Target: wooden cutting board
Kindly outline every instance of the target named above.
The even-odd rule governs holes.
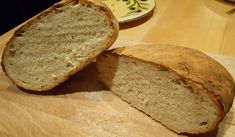
[[[97,81],[97,74],[94,63],[91,64],[64,83],[60,86],[51,91],[38,93],[39,92],[22,91],[24,90],[17,88],[6,76],[0,69],[0,137],[172,137],[185,136],[226,137],[231,137],[235,135],[234,105],[224,120],[220,125],[218,129],[206,134],[196,135],[179,135],[168,129],[166,127],[155,121],[143,113],[132,107],[127,103],[106,89],[101,83]],[[222,56],[213,54],[208,54],[224,65],[232,74],[235,78],[235,58]],[[121,46],[127,43],[120,40],[116,42],[114,46]],[[134,45],[140,43],[131,41],[128,45]],[[0,48],[0,55],[2,55],[3,47],[2,45]]]

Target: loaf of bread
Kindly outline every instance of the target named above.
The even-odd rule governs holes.
[[[99,76],[101,80],[109,89],[136,108],[144,112],[170,129],[179,133],[192,133],[194,134],[207,132],[215,128],[224,117],[229,110],[233,102],[235,91],[235,85],[232,77],[224,67],[208,56],[196,50],[182,47],[167,45],[160,46],[148,45],[137,45],[139,46],[118,48],[113,50],[107,51],[100,55],[97,59],[97,67],[99,72]]]
[[[51,7],[44,11],[28,22],[16,31],[6,46],[2,58],[2,65],[3,69],[13,82],[17,84],[17,85],[26,89],[38,91],[49,90],[65,80],[71,75],[77,72],[93,60],[99,54],[111,46],[117,37],[119,29],[118,23],[110,9],[106,6],[94,0],[66,0],[55,4]]]

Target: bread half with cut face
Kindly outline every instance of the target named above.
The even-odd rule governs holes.
[[[232,77],[225,68],[213,59],[201,52],[193,49],[183,47],[168,45],[157,46],[155,45],[140,45],[113,49],[113,50],[102,53],[97,59],[97,66],[100,79],[109,89],[136,108],[142,111],[153,118],[154,120],[158,121],[172,130],[179,133],[191,133],[195,134],[207,132],[215,129],[228,111],[232,105],[235,92],[235,85]]]
[[[4,71],[15,84],[25,89],[39,91],[49,90],[67,79],[71,75],[80,70],[93,60],[99,54],[111,46],[117,37],[119,29],[118,22],[110,10],[107,6],[94,0],[66,0],[55,4],[51,7],[41,13],[17,30],[6,45],[2,58],[2,66]]]

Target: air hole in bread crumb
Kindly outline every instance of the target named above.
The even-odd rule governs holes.
[[[200,125],[201,126],[207,125],[207,122],[201,122]]]
[[[188,90],[192,93],[194,93],[194,88],[192,86],[188,86],[185,80],[181,78],[179,79],[171,79],[170,81],[176,84],[176,85],[180,85],[186,87],[184,88],[190,89]]]
[[[91,5],[89,4],[85,5],[90,8],[91,8]]]
[[[74,36],[70,36],[72,37],[70,38],[74,40]]]
[[[72,63],[68,62],[67,62],[66,66],[67,68],[74,67],[74,65]]]
[[[137,63],[133,61],[132,62],[136,67],[137,65]]]
[[[181,85],[181,83],[179,79],[173,79],[170,81],[178,85]]]
[[[23,36],[23,33],[26,31],[23,30],[19,32],[17,36]]]
[[[57,15],[58,13],[62,13],[64,11],[62,10],[58,10],[56,11]]]
[[[15,52],[17,51],[13,50],[11,51],[10,49],[10,54],[12,57],[15,56]]]
[[[182,84],[186,85],[187,84],[184,78],[183,80],[182,77],[180,80]]]
[[[16,36],[18,37],[23,36],[23,35],[24,34],[20,33]]]
[[[194,93],[194,90],[192,86],[186,86],[187,90],[188,88],[190,92],[193,93]]]

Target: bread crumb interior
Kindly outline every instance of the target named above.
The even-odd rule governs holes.
[[[88,59],[94,56],[94,53],[105,47],[107,43],[107,40],[114,31],[108,21],[108,17],[96,7],[89,5],[79,3],[78,5],[69,5],[62,7],[38,20],[25,30],[20,32],[12,42],[9,50],[7,54],[8,58],[4,63],[6,70],[10,76],[16,78],[16,82],[20,82],[35,88],[43,88],[64,78],[64,75],[84,63]]]
[[[133,106],[144,112],[149,115],[154,119],[165,125],[171,129],[178,132],[185,132],[187,131],[192,133],[196,131],[204,130],[212,126],[215,121],[217,117],[217,113],[215,104],[207,94],[201,91],[195,86],[184,80],[174,73],[169,71],[165,69],[152,64],[140,61],[123,56],[119,57],[111,54],[107,55],[99,56],[98,63],[98,69],[102,80],[110,89],[124,100],[128,102]]]

